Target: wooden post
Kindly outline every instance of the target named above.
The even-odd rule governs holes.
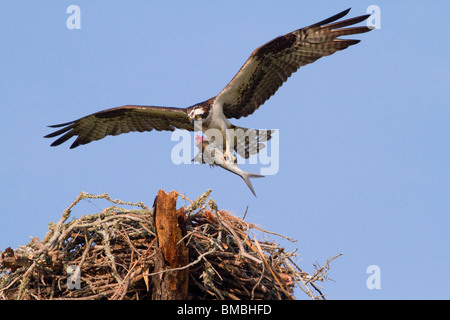
[[[173,191],[168,194],[160,189],[154,203],[154,222],[157,242],[157,246],[155,260],[155,268],[153,272],[158,273],[152,276],[153,289],[152,298],[155,300],[176,300],[187,299],[188,295],[189,268],[176,271],[164,271],[170,269],[183,267],[189,264],[189,254],[188,249],[182,239],[186,233],[183,207],[177,211],[176,207],[177,193]]]

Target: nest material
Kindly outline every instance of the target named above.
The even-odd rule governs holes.
[[[294,299],[294,289],[298,288],[311,299],[324,299],[317,281],[323,281],[329,269],[330,258],[322,267],[317,267],[312,275],[300,269],[294,261],[296,252],[288,252],[276,242],[257,239],[253,232],[276,236],[293,242],[287,237],[264,230],[223,210],[218,210],[213,200],[209,199],[210,190],[193,202],[176,193],[191,204],[182,210],[184,225],[179,227],[184,230],[183,238],[177,242],[188,249],[188,263],[179,267],[157,269],[158,241],[155,233],[154,212],[141,203],[130,203],[112,199],[107,195],[92,195],[82,192],[65,211],[58,222],[49,226],[50,230],[42,241],[35,237],[30,243],[15,250],[8,248],[0,255],[0,299],[34,299],[38,300],[55,299],[130,299],[141,300],[154,298],[158,289],[154,279],[160,279],[163,274],[187,271],[186,283],[187,293],[186,299],[263,299],[267,300]],[[72,208],[83,199],[100,199],[109,200],[113,205],[98,213],[84,216],[66,223]],[[128,209],[118,206],[131,206],[138,209]]]

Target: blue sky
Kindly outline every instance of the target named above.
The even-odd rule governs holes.
[[[312,272],[314,262],[323,263],[332,256],[343,253],[332,265],[329,281],[322,284],[328,299],[448,299],[450,259],[449,247],[450,179],[450,89],[449,47],[447,40],[449,1],[394,1],[226,1],[153,2],[147,1],[3,1],[0,6],[1,52],[0,103],[2,111],[0,141],[0,250],[26,244],[31,236],[44,237],[49,222],[58,220],[62,212],[81,191],[98,194],[105,193],[125,201],[142,201],[150,206],[159,189],[178,191],[193,199],[211,187],[218,206],[242,216],[248,204],[247,220],[268,229],[297,239],[298,243],[281,242],[288,250],[299,248],[299,265]],[[280,129],[279,173],[252,182],[258,197],[254,197],[240,178],[221,169],[197,165],[174,165],[170,157],[174,145],[169,132],[136,133],[112,137],[71,150],[68,144],[50,149],[51,140],[41,138],[52,131],[47,125],[67,122],[100,110],[126,104],[138,104],[186,107],[214,96],[228,83],[254,49],[277,36],[319,21],[352,6],[349,17],[365,14],[367,6],[377,4],[381,10],[381,29],[353,37],[363,40],[359,44],[301,69],[267,102],[253,115],[232,122],[245,127]],[[73,3],[81,8],[81,30],[68,30],[66,8]],[[366,268],[376,264],[381,270],[381,289],[368,290]],[[73,216],[98,212],[106,203],[85,201],[74,211]],[[246,165],[245,169],[257,173],[260,166]]]

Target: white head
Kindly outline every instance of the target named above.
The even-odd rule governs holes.
[[[188,117],[189,117],[191,121],[201,121],[207,118],[209,114],[208,110],[202,107],[203,106],[199,106],[195,108],[194,108],[189,112]]]

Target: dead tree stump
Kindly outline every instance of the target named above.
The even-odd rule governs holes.
[[[154,201],[154,223],[156,235],[157,248],[155,252],[155,267],[153,272],[152,281],[154,288],[152,295],[152,299],[157,300],[176,300],[187,299],[188,293],[189,267],[183,268],[189,264],[189,251],[182,239],[186,234],[184,216],[184,208],[176,209],[177,193],[173,191],[167,194],[162,190],[159,190],[158,194]],[[179,269],[172,271],[166,271],[171,269]]]

